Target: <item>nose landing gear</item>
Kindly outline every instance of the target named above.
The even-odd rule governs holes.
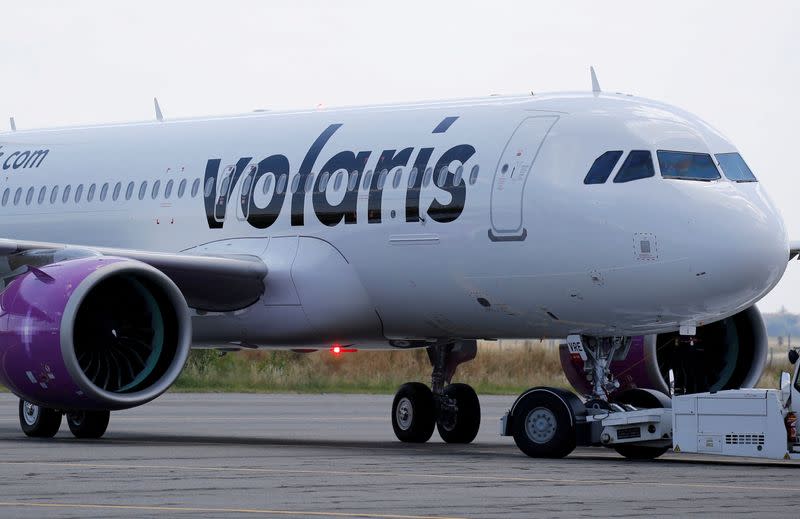
[[[392,404],[392,423],[396,437],[403,442],[423,443],[429,440],[435,425],[443,440],[448,443],[470,443],[476,437],[480,424],[480,405],[477,395],[470,385],[458,383],[454,384],[450,383],[458,365],[473,359],[477,351],[477,341],[460,341],[454,343],[432,346],[426,349],[433,368],[430,389],[422,383],[405,383],[398,391]]]
[[[519,449],[529,456],[540,458],[561,458],[571,453],[577,445],[610,447],[626,458],[642,460],[656,458],[669,450],[671,443],[671,426],[661,418],[672,416],[661,410],[670,407],[670,398],[656,391],[638,388],[619,392],[620,383],[610,370],[611,361],[625,359],[631,340],[625,337],[596,338],[592,337],[570,336],[568,342],[570,353],[581,357],[592,391],[585,402],[571,392],[556,388],[538,387],[530,389],[521,395],[501,420],[501,435],[512,436]]]

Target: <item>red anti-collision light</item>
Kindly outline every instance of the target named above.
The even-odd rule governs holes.
[[[330,349],[330,352],[335,355],[339,355],[343,353],[350,353],[357,352],[358,350],[354,348],[345,348],[338,344],[334,344]]]

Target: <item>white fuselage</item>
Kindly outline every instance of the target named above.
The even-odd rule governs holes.
[[[229,314],[196,314],[193,324],[196,344],[239,344],[269,347],[321,347],[335,342],[366,347],[422,345],[420,341],[449,338],[563,337],[569,334],[624,335],[662,332],[718,320],[751,306],[779,282],[788,260],[788,242],[781,217],[758,182],[736,183],[724,177],[708,182],[662,178],[655,159],[655,176],[630,182],[585,185],[583,180],[596,158],[608,150],[674,150],[715,154],[737,151],[731,143],[698,118],[667,105],[621,95],[562,94],[294,112],[7,133],[0,138],[0,237],[156,251],[259,255],[268,267],[265,298],[249,308]],[[285,195],[275,191],[287,171]],[[329,178],[325,192],[317,191],[322,177]]]

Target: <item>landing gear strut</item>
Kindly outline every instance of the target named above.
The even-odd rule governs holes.
[[[428,347],[427,352],[432,365],[431,388],[419,383],[408,383],[401,386],[394,399],[392,410],[392,421],[394,432],[398,439],[404,442],[422,443],[430,439],[435,425],[444,441],[450,443],[470,443],[476,437],[480,424],[480,405],[477,395],[470,385],[458,383],[454,384],[450,383],[458,365],[473,359],[477,351],[476,341],[461,341]]]

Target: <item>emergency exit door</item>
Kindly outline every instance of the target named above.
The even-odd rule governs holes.
[[[524,191],[529,177],[535,172],[535,162],[543,142],[551,128],[558,120],[557,116],[528,117],[520,124],[506,145],[496,170],[491,191],[490,209],[491,228],[488,235],[492,241],[523,241],[527,234],[523,220]]]

